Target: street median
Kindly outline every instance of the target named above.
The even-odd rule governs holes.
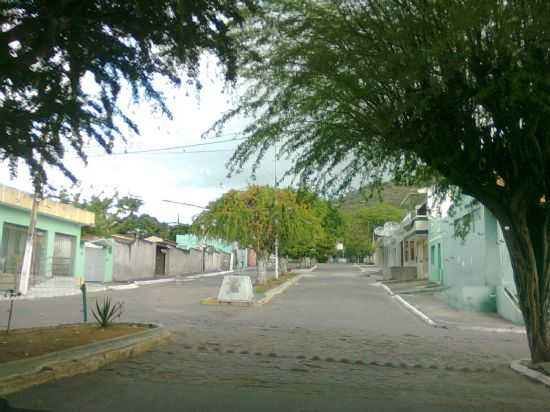
[[[0,395],[4,395],[22,390],[29,387],[65,377],[93,371],[111,362],[130,357],[150,349],[168,340],[170,336],[170,332],[162,326],[157,324],[142,325],[148,328],[139,332],[51,353],[31,358],[2,363],[0,369]]]

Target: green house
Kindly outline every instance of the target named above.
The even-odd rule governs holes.
[[[84,253],[81,244],[81,227],[94,224],[94,214],[90,212],[65,204],[46,199],[39,202],[39,207],[35,234],[33,258],[31,268],[30,287],[36,285],[52,278],[58,278],[67,279],[77,277],[83,277]],[[7,186],[0,185],[0,289],[16,289],[18,279],[21,269],[31,212],[32,204],[32,195]]]
[[[444,290],[437,295],[453,308],[486,312],[497,312],[503,317],[515,323],[521,324],[523,320],[517,305],[516,292],[511,264],[500,226],[493,214],[479,202],[465,195],[454,209],[452,216],[436,217],[431,215],[429,223],[429,280],[441,284]]]

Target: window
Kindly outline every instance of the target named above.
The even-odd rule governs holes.
[[[415,259],[415,241],[411,241],[409,242],[410,246],[410,257],[411,261],[414,261]]]
[[[404,242],[405,244],[404,248],[405,252],[405,261],[408,261],[409,259],[409,250],[408,243],[410,242],[406,241]]]
[[[435,263],[435,245],[432,245],[431,248],[431,255],[430,253],[431,259],[431,265],[434,265]]]

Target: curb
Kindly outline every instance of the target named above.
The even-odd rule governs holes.
[[[282,293],[291,286],[300,280],[304,275],[298,275],[293,278],[278,286],[266,292],[265,296],[261,299],[253,303],[254,306],[260,306],[270,302],[275,296]]]
[[[519,327],[517,328],[492,328],[488,327],[468,326],[460,326],[457,328],[464,330],[478,331],[482,332],[505,333],[526,334],[526,330]]]
[[[177,279],[173,277],[169,278],[157,279],[151,280],[135,281],[133,282],[134,284],[139,286],[146,285],[152,285],[157,284],[174,282]]]
[[[189,276],[186,276],[180,279],[181,278],[176,278],[175,281],[178,282],[186,282],[202,278],[214,277],[216,276],[225,275],[233,273],[235,273],[234,269],[233,271],[224,271],[212,273],[202,274],[193,275]]]
[[[402,304],[402,305],[415,315],[421,319],[423,321],[429,325],[433,327],[439,327],[444,328],[446,327],[439,324],[434,321],[424,313],[414,306],[408,302],[399,295],[398,295],[393,294],[392,297]]]
[[[386,285],[383,283],[380,282],[376,285],[378,285],[385,289],[385,290],[389,295],[393,297],[395,295],[393,291]]]
[[[317,264],[312,267],[307,269],[298,269],[290,270],[291,272],[308,273],[312,272],[317,269],[318,265]]]
[[[434,327],[443,328],[447,327],[439,324],[433,320],[428,316],[420,310],[408,302],[403,298],[399,295],[394,293],[388,286],[380,282],[375,285],[383,287],[389,296],[396,300],[403,306],[412,313],[423,321],[430,326]]]
[[[522,360],[515,360],[510,363],[510,367],[515,371],[520,374],[528,378],[539,382],[549,387],[550,387],[550,377],[546,375],[532,369],[522,364]]]
[[[132,283],[130,284],[113,286],[109,286],[105,289],[108,290],[116,291],[119,290],[129,290],[139,288],[139,285],[135,284],[136,283]]]
[[[153,328],[133,334],[64,350],[28,359],[2,363],[0,371],[0,396],[15,392],[50,381],[83,373],[94,371],[105,365],[114,361],[127,358],[146,351],[157,345],[162,343],[170,337],[170,332],[161,325],[148,323]]]
[[[418,308],[408,302],[400,295],[395,293],[386,285],[382,283],[378,283],[374,285],[383,287],[390,296],[395,299],[406,308],[430,326],[438,328],[447,328],[449,326],[436,322]],[[495,328],[479,326],[458,326],[455,328],[462,330],[466,330],[482,332],[497,333],[505,333],[526,334],[525,330],[521,328]]]

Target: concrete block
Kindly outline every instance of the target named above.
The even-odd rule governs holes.
[[[396,267],[392,267],[384,268],[384,278],[387,279],[402,281],[414,280],[417,279],[417,270],[416,266],[404,267],[394,266]]]
[[[254,296],[254,292],[250,276],[236,275],[226,275],[223,279],[218,295],[218,302],[241,302],[252,303]]]

